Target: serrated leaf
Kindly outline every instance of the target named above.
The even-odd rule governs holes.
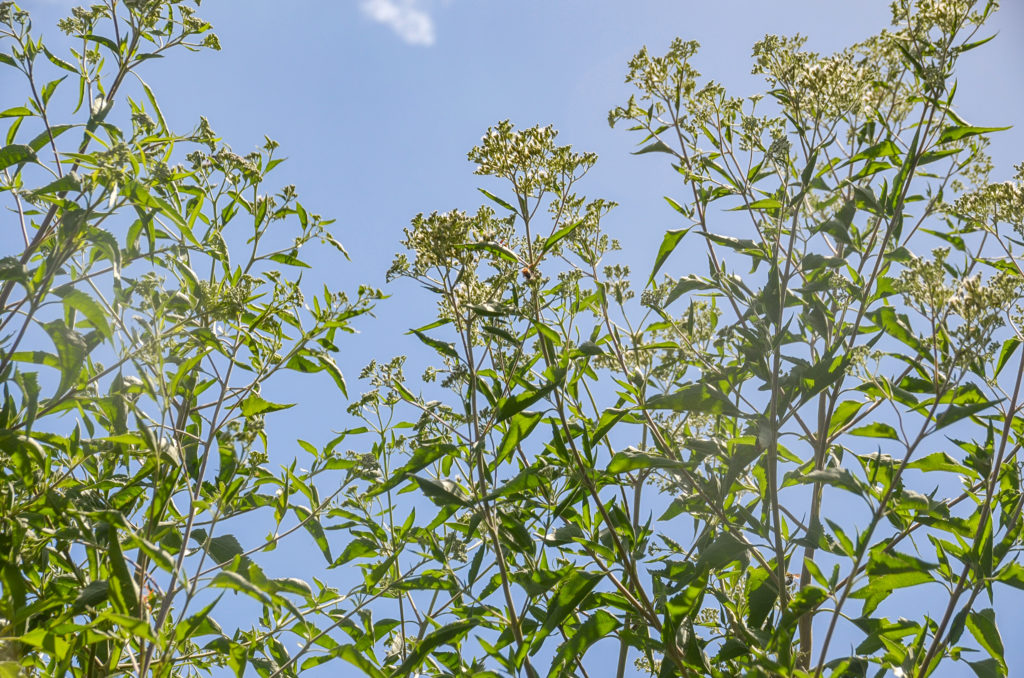
[[[543,628],[548,632],[559,627],[568,616],[577,612],[581,603],[593,590],[602,579],[604,575],[579,571],[575,571],[568,575],[558,588],[548,604],[547,615],[544,621]]]
[[[750,547],[729,532],[722,532],[711,544],[701,551],[696,564],[697,570],[703,572],[718,569],[737,561],[746,562],[748,558],[746,552]]]
[[[577,658],[582,658],[592,645],[617,629],[620,625],[618,619],[605,610],[598,609],[584,622],[579,626],[571,636],[557,649],[548,678],[554,678],[561,674],[562,669],[569,667]]]
[[[53,342],[57,351],[59,366],[61,373],[60,383],[54,397],[58,397],[64,394],[79,378],[81,368],[89,351],[89,347],[84,337],[68,327],[62,321],[57,320],[41,324]]]
[[[865,401],[845,401],[837,406],[834,411],[829,424],[829,433],[831,434],[847,425],[857,414],[866,403]]]
[[[98,580],[91,582],[81,589],[71,607],[72,614],[78,614],[91,607],[97,607],[108,599],[110,590],[109,582],[106,580]]]
[[[83,291],[71,288],[62,288],[55,292],[61,299],[66,310],[75,309],[88,319],[89,323],[105,337],[109,339],[112,335],[111,329],[107,321],[107,314],[97,301]]]
[[[690,228],[667,230],[656,257],[655,262],[649,277],[649,283],[653,281],[657,273],[685,235],[689,232]]]
[[[248,417],[286,409],[293,407],[295,403],[289,404],[283,404],[273,403],[264,399],[254,393],[241,402],[241,412],[243,416]]]
[[[995,613],[993,609],[988,608],[981,610],[973,610],[967,615],[966,626],[977,641],[999,665],[1005,676],[1007,669],[1004,657],[1004,646],[996,624]]]
[[[730,416],[738,416],[742,413],[726,396],[716,389],[706,384],[693,383],[685,386],[674,393],[668,394],[659,394],[648,398],[645,404],[646,409],[661,410],[669,410],[681,413],[690,412]]]
[[[16,165],[28,162],[37,162],[35,153],[31,147],[25,145],[15,144],[4,147],[0,150],[0,170]]]
[[[267,257],[272,261],[283,264],[288,265],[305,268],[311,268],[311,266],[300,259],[296,256],[297,252],[293,251],[289,253],[277,253]]]
[[[470,502],[465,497],[457,484],[449,480],[440,480],[419,476],[411,476],[419,487],[421,492],[429,499],[437,505],[442,507],[451,506],[469,506]]]

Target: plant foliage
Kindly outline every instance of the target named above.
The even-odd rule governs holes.
[[[134,100],[121,88],[143,60],[173,47],[217,46],[207,26],[177,2],[115,3],[76,13],[64,27],[81,45],[65,63],[32,37],[24,13],[5,2],[5,64],[25,74],[32,96],[1,115],[11,120],[2,158],[5,192],[24,228],[24,253],[2,261],[0,371],[3,381],[3,629],[7,665],[38,674],[203,673],[221,665],[278,677],[340,658],[369,676],[756,676],[1009,675],[995,602],[1004,587],[1024,588],[1021,552],[1024,274],[1014,249],[1024,245],[1024,165],[1012,181],[992,184],[986,148],[997,127],[972,125],[956,113],[953,73],[960,56],[988,41],[980,32],[997,3],[966,0],[896,0],[891,29],[831,56],[808,52],[803,39],[768,36],[752,50],[766,93],[740,100],[696,72],[697,43],[676,40],[662,57],[641,49],[627,67],[633,94],[608,120],[639,134],[639,160],[667,158],[680,184],[667,202],[685,222],[665,235],[637,300],[626,267],[608,262],[619,246],[600,225],[615,204],[579,192],[597,157],[558,144],[553,128],[495,124],[469,153],[487,203],[475,211],[420,214],[413,219],[387,277],[416,282],[436,298],[436,312],[408,334],[435,357],[418,380],[406,379],[409,358],[370,363],[360,376],[371,386],[347,410],[363,420],[322,450],[301,441],[310,468],[268,472],[263,418],[281,408],[259,386],[277,370],[325,371],[346,389],[332,356],[335,336],[378,295],[363,289],[355,300],[330,291],[308,303],[274,264],[301,268],[304,245],[333,238],[288,187],[274,197],[258,193],[276,147],[241,159],[219,143],[204,120],[189,136],[169,132],[149,88]],[[305,528],[331,565],[360,573],[344,595],[318,582],[268,578],[255,559],[290,531]],[[71,71],[86,122],[58,125],[47,104],[62,79],[45,84],[36,65]],[[262,611],[254,628],[225,631],[213,618],[221,588],[243,593]],[[243,546],[226,527],[259,509],[269,509],[275,526],[266,543]],[[266,228],[281,219],[297,228],[295,244],[275,248]],[[706,258],[706,268],[681,272],[683,249]],[[107,116],[119,93],[129,109],[120,126]],[[363,453],[336,454],[343,438]],[[187,165],[168,166],[188,147]]]

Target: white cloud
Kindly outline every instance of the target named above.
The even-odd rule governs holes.
[[[421,4],[420,0],[362,0],[361,7],[363,13],[373,20],[385,24],[398,34],[401,39],[410,44],[428,46],[435,43],[435,32],[433,20]]]

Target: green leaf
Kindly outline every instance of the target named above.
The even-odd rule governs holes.
[[[626,408],[608,408],[603,412],[596,428],[591,435],[591,444],[595,445],[620,421],[624,420],[628,423],[642,423],[643,420]]]
[[[33,190],[32,195],[47,195],[81,190],[81,181],[75,172],[70,172],[64,176],[38,189]]]
[[[814,229],[815,232],[823,232],[828,234],[838,243],[848,245],[852,245],[852,240],[850,236],[850,230],[852,222],[857,210],[857,206],[855,201],[847,201],[835,215]]]
[[[11,166],[28,162],[36,162],[37,158],[32,148],[25,145],[10,145],[0,149],[0,171]]]
[[[634,155],[644,154],[654,152],[662,152],[675,155],[673,149],[660,140],[657,140],[631,153]]]
[[[674,250],[683,237],[689,232],[690,228],[668,230],[665,235],[656,257],[648,282],[651,283],[662,266]]]
[[[91,34],[88,34],[83,37],[87,40],[95,42],[108,48],[115,56],[121,53],[118,44],[108,37]]]
[[[446,624],[439,629],[427,635],[415,645],[403,663],[395,668],[391,675],[396,678],[400,676],[411,676],[417,667],[440,646],[456,643],[471,630],[479,624],[476,620],[469,619]]]
[[[227,534],[211,538],[203,544],[211,557],[217,564],[223,564],[232,561],[235,556],[243,554],[244,550],[236,537],[230,534]]]
[[[54,293],[61,298],[66,311],[73,309],[79,312],[89,321],[93,328],[97,329],[105,338],[111,338],[112,334],[111,329],[107,321],[107,314],[97,301],[83,291],[67,287],[63,287]]]
[[[746,596],[749,608],[748,623],[752,628],[761,628],[773,608],[778,597],[778,589],[774,573],[762,568],[757,568],[749,573],[746,588]]]
[[[871,320],[890,336],[900,341],[906,345],[916,350],[919,354],[923,352],[921,341],[914,335],[907,317],[897,314],[892,307],[883,307],[870,314]]]
[[[844,401],[838,405],[834,411],[829,424],[829,434],[831,435],[845,426],[852,420],[866,403],[863,401]]]
[[[39,134],[31,140],[28,144],[30,148],[37,152],[51,142],[51,138],[55,139],[66,131],[77,126],[68,123],[63,125],[55,125]]]
[[[899,436],[897,432],[891,425],[879,422],[875,422],[867,425],[858,427],[849,431],[849,435],[899,440]]]
[[[79,614],[88,608],[97,607],[108,599],[110,586],[108,581],[104,580],[98,580],[91,582],[81,589],[78,595],[72,605],[71,610],[73,614]]]
[[[269,402],[257,395],[253,394],[241,402],[241,412],[243,416],[248,417],[291,408],[295,404],[280,404]]]
[[[1004,657],[1004,647],[996,623],[994,609],[987,608],[979,611],[973,609],[967,616],[966,625],[975,639],[990,655],[999,665],[1004,676],[1006,674],[1007,668]]]
[[[543,628],[547,633],[561,626],[569,615],[578,613],[580,604],[591,592],[603,578],[601,574],[578,571],[573,571],[560,585],[548,604],[547,615],[544,620]]]
[[[78,75],[80,74],[78,69],[73,66],[69,63],[52,54],[46,47],[42,48],[49,61],[58,67],[71,73]]]
[[[487,252],[496,256],[501,259],[513,264],[517,264],[521,263],[515,252],[497,243],[489,242],[477,242],[475,243],[468,243],[460,245],[459,247],[473,251],[478,251]]]
[[[466,499],[457,484],[449,480],[440,480],[419,476],[412,476],[424,495],[437,505],[442,507],[451,506],[458,506],[465,507],[471,503]]]
[[[795,481],[800,484],[820,483],[844,489],[859,495],[865,493],[861,482],[847,469],[834,468],[817,469],[806,472],[792,471],[786,474],[786,479]]]
[[[209,615],[220,600],[219,596],[197,613],[190,616],[181,623],[175,625],[175,638],[179,643],[185,640],[206,635],[213,635],[220,636],[223,632],[220,625]]]
[[[522,441],[531,433],[542,418],[542,413],[536,412],[521,412],[510,419],[497,454],[497,459],[505,459],[507,454],[511,454]]]
[[[995,580],[1008,585],[1014,588],[1024,590],[1024,566],[1018,563],[1010,563],[998,571]]]
[[[723,532],[708,546],[700,552],[696,566],[698,571],[704,572],[721,568],[733,562],[738,562],[746,563],[748,559],[747,552],[749,546],[730,532]]]
[[[317,516],[313,516],[310,509],[302,505],[294,505],[293,509],[306,530],[312,537],[324,555],[329,564],[332,560],[329,542],[326,536],[324,529]]]
[[[482,329],[483,333],[499,339],[513,345],[519,344],[520,342],[516,337],[504,329],[493,325],[484,325]]]
[[[944,452],[936,452],[906,464],[906,468],[919,470],[925,472],[937,471],[944,472],[951,472],[966,475],[972,475],[972,471],[958,462],[955,458]]]
[[[770,198],[762,198],[747,204],[732,208],[728,211],[761,210],[776,210],[784,207],[783,203],[776,199]]]
[[[486,500],[492,500],[499,497],[509,496],[518,493],[537,490],[539,488],[547,486],[550,481],[536,469],[528,466],[506,483],[502,485],[486,496]]]
[[[381,555],[381,548],[376,542],[366,538],[356,538],[350,540],[343,551],[339,556],[337,560],[332,563],[331,567],[337,567],[357,558],[368,557],[376,557]]]
[[[667,468],[686,468],[682,462],[664,457],[640,453],[618,452],[613,457],[606,470],[610,474],[619,474],[640,469]]]
[[[645,404],[646,409],[661,410],[670,410],[682,413],[692,412],[697,413],[731,416],[740,416],[741,412],[727,397],[718,390],[707,384],[694,383],[685,386],[675,393],[667,394],[659,394],[648,398]]]
[[[19,117],[31,116],[34,115],[32,111],[25,107],[14,107],[1,112],[0,113],[0,118]]]
[[[715,289],[715,285],[710,281],[694,275],[689,275],[679,279],[666,298],[663,306],[667,306],[684,294],[694,290],[710,290]]]
[[[546,239],[542,249],[542,254],[549,252],[558,242],[567,237],[583,224],[586,222],[581,219],[572,224],[564,227],[553,233]]]
[[[621,624],[616,617],[604,610],[598,609],[557,649],[548,678],[554,678],[561,675],[561,671],[570,667],[576,659],[581,658],[592,645],[618,628]]]
[[[502,207],[512,212],[516,212],[515,208],[510,204],[504,200],[500,198],[494,194],[482,188],[478,188],[479,191],[491,200]]]
[[[81,368],[89,351],[88,345],[84,337],[68,327],[62,321],[57,320],[41,324],[53,342],[58,354],[59,368],[61,372],[60,384],[53,398],[59,397],[76,383],[80,375]]]
[[[565,373],[563,369],[557,375],[558,379],[547,383],[537,389],[529,389],[513,396],[502,400],[497,409],[496,422],[501,422],[522,411],[543,398],[555,388],[561,381]]]
[[[999,375],[1006,364],[1022,343],[1021,340],[1015,337],[1011,337],[1003,343],[995,371],[995,376]]]
[[[115,610],[133,616],[138,614],[139,598],[139,592],[135,580],[122,551],[118,531],[118,527],[109,523],[101,523],[99,528],[106,527],[107,551],[108,562],[113,576],[109,580],[111,597],[115,603]]]
[[[511,307],[489,302],[481,304],[467,304],[467,307],[471,309],[480,315],[490,317],[500,317],[508,315],[515,310]]]
[[[274,262],[298,267],[311,268],[311,266],[300,259],[296,256],[297,252],[294,250],[289,253],[277,253],[270,256],[269,259]]]
[[[936,143],[940,145],[972,136],[1007,130],[1011,128],[1010,126],[1000,127],[979,127],[971,126],[958,125],[945,128],[941,134],[939,139]]]
[[[550,546],[558,546],[570,543],[578,539],[583,539],[585,535],[581,528],[575,524],[569,524],[558,528],[546,534],[543,538],[544,543]]]
[[[346,381],[342,372],[332,357],[324,353],[319,353],[316,357],[318,361],[323,368],[332,378],[344,397],[348,398]]]
[[[423,343],[429,346],[442,355],[457,359],[459,358],[459,354],[455,349],[454,344],[441,341],[430,337],[424,333],[418,330],[411,330]]]
[[[891,140],[885,140],[858,153],[843,165],[850,164],[860,160],[873,159],[881,157],[888,157],[899,158],[901,154],[899,149]]]
[[[975,662],[967,662],[978,678],[1005,678],[1007,675],[1006,669],[1005,671],[995,659],[988,659]]]
[[[930,571],[937,566],[909,555],[893,551],[886,551],[882,543],[871,550],[867,567],[868,583],[850,595],[854,598],[861,598],[865,600],[863,614],[870,615],[885,598],[895,589],[910,587],[934,581]]]
[[[223,588],[233,590],[249,596],[265,604],[271,604],[271,599],[269,595],[240,574],[232,571],[222,570],[209,583],[210,588]]]
[[[779,628],[792,628],[802,616],[814,610],[828,598],[828,593],[821,588],[814,586],[808,586],[799,590],[790,600],[789,605],[786,609]]]
[[[398,470],[394,471],[388,480],[371,488],[369,496],[374,496],[387,491],[401,484],[405,479],[441,458],[457,453],[459,448],[451,443],[438,443],[417,448],[406,464]]]

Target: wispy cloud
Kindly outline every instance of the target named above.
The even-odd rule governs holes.
[[[385,24],[398,34],[401,39],[410,44],[428,46],[435,43],[435,31],[433,19],[423,6],[421,0],[362,0],[361,7],[364,14],[373,20]]]

